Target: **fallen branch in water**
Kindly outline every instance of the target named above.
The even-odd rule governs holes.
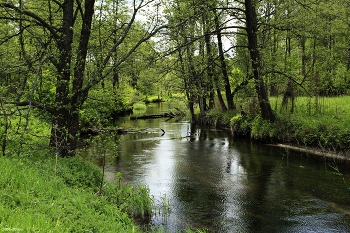
[[[98,128],[92,127],[94,128],[89,128],[88,131],[91,134],[97,134],[102,133],[113,132],[117,134],[136,133],[146,134],[149,133],[157,133],[160,131],[156,131],[153,129],[146,128],[142,129],[128,128],[129,129],[119,128]],[[166,134],[164,130],[160,128],[162,135]]]
[[[171,112],[167,113],[159,114],[154,114],[138,116],[131,116],[130,119],[131,120],[146,119],[161,118],[165,117],[163,118],[173,118],[177,116],[175,113]]]
[[[310,148],[298,146],[289,145],[285,144],[269,144],[269,145],[292,150],[304,153],[312,154],[317,156],[330,158],[333,159],[347,160],[348,162],[350,159],[349,154],[348,154],[344,152],[335,152],[324,150],[323,150],[316,148]]]

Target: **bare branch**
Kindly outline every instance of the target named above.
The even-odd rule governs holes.
[[[236,7],[218,7],[214,9],[217,10],[234,10],[245,14],[246,10],[245,12],[245,9],[240,8]]]
[[[101,81],[105,78],[112,72],[113,68],[117,67],[127,60],[128,57],[143,43],[148,40],[156,34],[163,29],[168,28],[168,26],[166,25],[162,25],[156,29],[151,33],[150,33],[146,36],[140,40],[130,49],[128,53],[123,56],[117,63],[113,65],[113,67],[108,70],[105,74],[96,79],[92,80],[83,90],[83,92],[85,92],[89,90],[92,87]]]
[[[52,0],[53,2],[57,4],[60,8],[62,8],[62,4],[60,2],[56,0]]]
[[[36,107],[40,109],[45,110],[52,114],[55,112],[53,107],[52,106],[43,104],[39,102],[33,101],[29,101],[29,100],[27,101],[17,101],[7,102],[3,102],[6,104],[10,104],[18,106],[27,106],[32,105],[30,106]]]
[[[50,32],[54,37],[57,41],[60,37],[57,33],[58,30],[51,25],[49,24],[42,18],[36,14],[30,11],[20,9],[20,8],[10,3],[0,3],[0,7],[2,7],[6,9],[9,9],[14,10],[14,11],[23,15],[25,15],[35,20],[36,23],[41,26],[45,28],[50,31]]]
[[[113,46],[107,55],[102,64],[100,69],[104,69],[110,60],[111,57],[116,50],[117,47],[124,41],[128,34],[135,20],[137,12],[139,11],[142,6],[143,1],[141,1],[137,8],[134,1],[134,9],[133,14],[130,20],[125,29],[123,34],[119,39]],[[100,70],[99,72],[101,72]]]
[[[294,78],[293,76],[289,75],[284,72],[275,70],[271,71],[264,72],[264,74],[279,74],[286,77],[291,80],[296,84],[302,88],[306,93],[308,95],[311,97],[312,96],[306,89],[303,85],[304,80],[301,82],[297,82]]]
[[[1,45],[7,42],[13,38],[18,36],[23,33],[24,30],[30,27],[31,26],[28,26],[21,28],[18,33],[16,33],[12,35],[7,36],[0,39],[0,45]]]

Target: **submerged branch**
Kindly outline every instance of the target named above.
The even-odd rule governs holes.
[[[131,120],[146,119],[161,118],[165,117],[163,118],[173,118],[177,116],[175,113],[171,112],[167,113],[159,114],[154,114],[138,116],[131,116],[130,118]]]

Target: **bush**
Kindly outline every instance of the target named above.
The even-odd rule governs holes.
[[[254,118],[254,119],[251,124],[251,138],[255,140],[258,140],[266,142],[279,142],[281,141],[286,142],[290,142],[293,138],[293,133],[294,129],[292,123],[288,119],[281,117],[279,117],[273,122],[267,120],[261,119],[263,118],[259,115]]]
[[[233,117],[232,117],[230,121],[230,125],[231,129],[235,135],[241,136],[245,136],[250,135],[251,129],[251,123],[248,119],[247,117],[244,117],[239,114],[238,114]]]

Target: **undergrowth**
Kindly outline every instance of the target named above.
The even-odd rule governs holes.
[[[233,114],[234,116],[235,112],[234,110],[228,111],[224,111],[216,109],[214,109],[210,111],[205,115],[205,122],[216,127],[229,127],[232,116]]]

